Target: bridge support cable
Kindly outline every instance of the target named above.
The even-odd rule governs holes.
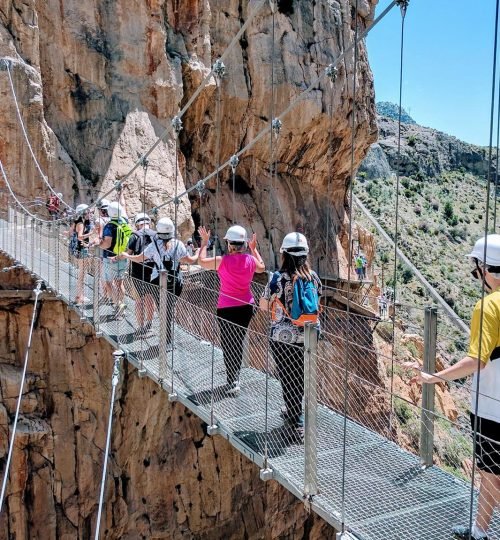
[[[39,297],[42,292],[42,281],[39,280],[35,289],[34,290],[35,297],[27,346],[25,354],[24,362],[15,415],[11,430],[11,434],[4,476],[0,496],[0,513],[2,509],[5,496],[11,460],[13,452],[15,437],[20,411],[28,364],[32,341],[33,332],[38,310],[38,305]]]
[[[391,362],[390,395],[389,438],[393,435],[395,417],[394,406],[394,377],[395,355],[396,325],[397,305],[397,281],[398,273],[397,269],[398,263],[397,253],[399,241],[399,195],[401,171],[401,150],[402,128],[402,96],[403,84],[404,50],[405,24],[407,9],[409,4],[409,0],[398,0],[398,4],[401,12],[400,48],[399,83],[399,100],[398,123],[397,156],[395,202],[394,252],[393,281],[393,304],[392,327]]]
[[[490,203],[492,168],[492,151],[493,139],[496,81],[498,50],[498,43],[500,8],[500,0],[496,0],[492,72],[491,106],[490,111],[489,156],[489,161],[486,191],[484,233],[485,240],[483,254],[483,262],[478,261],[481,266],[481,291],[477,365],[475,387],[474,412],[475,410],[473,425],[473,454],[470,493],[469,516],[469,531],[471,531],[474,523],[474,510],[475,482],[477,471],[477,465],[475,457],[478,449],[478,411],[482,362],[483,346],[484,320],[484,306],[487,286],[486,281],[486,273],[487,267],[486,260],[488,244],[488,240],[490,213]],[[489,486],[485,487],[484,483],[490,480],[481,474],[481,485],[479,495],[479,503],[478,514],[481,510],[481,505],[485,503],[482,499],[483,493],[488,492],[492,488]],[[490,508],[490,520],[493,513],[494,508]],[[497,195],[495,190],[495,200]]]
[[[220,164],[221,144],[221,133],[222,113],[221,109],[222,99],[222,82],[226,72],[226,67],[220,58],[214,63],[213,70],[217,86],[216,103],[216,184],[214,226],[212,233],[214,236],[213,250],[214,272],[217,272],[217,246],[222,247],[220,240],[220,226],[219,222],[220,216],[220,203],[219,199],[220,195],[220,176],[221,168]],[[215,378],[215,339],[212,339],[211,360],[211,385],[210,408],[210,418],[209,435],[215,435],[218,431],[218,427],[215,418],[214,410],[215,404],[215,394],[214,390]],[[217,331],[217,310],[215,307],[215,315],[213,318],[213,336],[215,336]],[[208,254],[208,245],[207,247],[207,256]]]
[[[180,267],[176,263],[174,250],[173,281],[173,290],[170,296],[171,303],[172,305],[167,308],[172,310],[171,325],[170,333],[171,337],[171,381],[169,397],[170,401],[174,401],[176,396],[174,386],[174,376],[175,370],[174,361],[174,357],[176,330],[175,319],[176,321],[177,296],[175,292],[178,274]],[[174,133],[175,145],[175,187],[174,210],[174,241],[178,241],[178,236],[179,202],[178,195],[179,167],[178,157],[179,151],[179,139],[180,133],[183,128],[181,119],[177,116],[172,120],[172,125]]]
[[[495,170],[494,189],[494,206],[493,219],[492,232],[496,234],[497,214],[498,185],[499,175],[499,168],[500,160],[499,162],[500,140],[500,75],[498,78],[497,109],[497,121],[496,144]]]
[[[112,432],[113,416],[116,388],[120,378],[120,373],[121,363],[124,357],[124,352],[119,349],[113,352],[114,363],[112,377],[112,389],[110,403],[106,441],[101,481],[100,492],[98,507],[98,513],[96,523],[96,527],[94,539],[99,540],[101,520],[107,472],[107,466]]]
[[[11,69],[11,61],[9,61],[5,59],[0,59],[4,62],[8,76],[11,93],[14,101],[17,117],[23,133],[24,138],[36,167],[43,181],[53,195],[57,196],[57,192],[53,188],[49,182],[46,175],[44,174],[34,152],[31,144],[23,121],[12,78]],[[72,210],[72,206],[67,203],[60,197],[61,202],[68,208]]]
[[[353,226],[353,192],[355,176],[354,165],[356,119],[357,105],[356,99],[357,83],[358,55],[359,51],[358,42],[359,23],[358,18],[359,0],[356,0],[354,12],[355,24],[353,48],[353,79],[351,135],[350,148],[350,173],[349,196],[349,220],[347,264],[348,270],[347,275],[348,289],[351,289],[352,268]],[[341,518],[342,532],[346,531],[346,505],[347,473],[346,469],[347,453],[347,422],[349,403],[349,372],[350,360],[349,356],[350,348],[350,341],[346,335],[344,341],[345,352],[344,357],[343,384],[343,404],[344,410],[343,431],[343,441],[342,454],[343,458],[341,482]],[[348,293],[346,305],[346,317],[348,328],[350,323],[351,311],[351,295]]]

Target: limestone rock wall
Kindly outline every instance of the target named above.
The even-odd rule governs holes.
[[[134,368],[124,364],[114,409],[115,414],[101,534],[108,539],[196,538],[201,539],[334,538],[334,531],[318,517],[307,513],[302,503],[274,482],[260,482],[258,468],[235,450],[223,438],[206,436],[206,425],[180,404],[169,404],[166,393],[148,378],[139,378]],[[93,538],[94,534],[111,389],[112,349],[104,340],[96,339],[90,326],[81,323],[77,315],[53,297],[43,294],[34,334],[26,387],[24,393],[5,507],[0,516],[0,540],[65,540]],[[14,415],[33,303],[30,298],[8,297],[0,297],[0,478],[4,474],[9,432],[8,425]],[[11,275],[9,286],[16,285]]]
[[[311,2],[276,0],[274,47],[271,9],[268,1],[226,59],[227,75],[222,83],[220,147],[218,143],[215,81],[211,81],[186,113],[177,157],[170,122],[208,72],[213,61],[222,53],[257,2],[241,0],[122,0],[103,2],[99,0],[46,0],[0,0],[0,58],[11,59],[14,84],[27,130],[40,164],[54,188],[61,191],[71,204],[91,200],[114,186],[166,128],[170,132],[150,156],[145,182],[142,166],[126,181],[125,194],[130,214],[163,202],[178,189],[179,193],[216,168],[218,149],[222,163],[250,141],[315,79],[343,48],[353,41],[355,22],[352,0]],[[258,234],[265,259],[274,259],[283,234],[300,226],[310,236],[316,260],[324,257],[328,209],[330,205],[330,245],[342,247],[335,237],[347,226],[345,190],[349,183],[354,59],[350,53],[340,64],[338,77],[333,89],[326,79],[284,117],[283,129],[270,156],[270,137],[265,137],[241,158],[236,180],[236,209],[232,205],[232,180],[228,169],[221,173],[219,197],[213,179],[202,197],[183,198],[179,210],[180,232],[186,237],[200,221],[210,225],[220,234],[233,217]],[[17,121],[3,62],[0,73],[0,156],[19,193],[29,198],[49,193],[35,167]],[[354,166],[360,162],[376,135],[372,78],[363,44],[359,48]],[[371,20],[376,0],[359,1],[358,23],[362,29]],[[271,163],[277,161],[277,178],[271,183]],[[160,215],[173,214],[173,205],[167,205]],[[326,258],[343,259],[334,249]],[[176,176],[176,156],[180,170]]]

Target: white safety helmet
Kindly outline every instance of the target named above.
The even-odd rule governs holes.
[[[78,214],[82,214],[89,208],[87,204],[82,204],[84,203],[77,205],[76,210],[75,208],[75,213]]]
[[[173,238],[175,229],[174,225],[171,219],[167,217],[160,219],[157,223],[156,230],[158,238],[165,240],[169,240]]]
[[[107,211],[109,206],[110,202],[108,199],[104,198],[97,203],[97,206],[100,210]]]
[[[283,240],[280,250],[281,253],[286,252],[293,256],[303,256],[308,255],[309,251],[308,243],[306,237],[302,234],[298,232],[293,232],[286,235]]]
[[[118,202],[110,202],[107,208],[108,214],[110,218],[114,218],[123,217],[125,214],[124,210]]]
[[[149,224],[151,223],[151,220],[148,214],[146,213],[139,213],[135,216],[134,223],[135,225],[144,224],[144,223]]]
[[[223,239],[231,243],[245,243],[247,240],[247,234],[245,228],[241,226],[237,225],[232,225],[234,226],[229,227]]]
[[[485,237],[483,237],[477,240],[471,253],[468,254],[467,257],[474,258],[481,262],[493,267],[500,267],[500,234],[490,234]],[[485,242],[487,239],[486,252],[486,260],[484,261]]]
[[[62,199],[63,195],[63,194],[59,192],[59,193],[56,194],[56,196],[60,199]]]

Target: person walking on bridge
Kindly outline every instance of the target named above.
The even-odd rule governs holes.
[[[297,231],[284,236],[280,251],[282,255],[280,270],[273,273],[260,301],[260,308],[266,311],[271,310],[271,325],[270,346],[276,366],[278,377],[281,383],[285,407],[281,412],[281,417],[295,429],[299,437],[303,436],[304,421],[302,410],[302,403],[304,392],[304,322],[315,322],[319,332],[319,303],[322,292],[322,285],[319,277],[311,268],[308,260],[309,248],[306,237]]]
[[[201,245],[199,263],[205,270],[214,270],[218,273],[220,280],[220,288],[217,305],[217,319],[220,329],[221,343],[226,371],[227,382],[226,393],[232,395],[237,395],[240,390],[240,383],[239,379],[243,355],[243,343],[253,314],[254,300],[251,290],[251,283],[255,272],[260,273],[265,272],[265,265],[257,249],[257,244],[255,232],[249,241],[245,230],[243,226],[233,225],[228,229],[224,238],[227,244],[227,255],[208,257],[207,248],[210,238],[210,231],[203,226],[198,229],[201,239]]]
[[[489,528],[493,513],[500,503],[500,234],[491,234],[478,240],[469,256],[473,264],[472,274],[474,278],[484,280],[487,295],[476,303],[472,316],[469,349],[467,356],[455,364],[435,374],[418,372],[410,381],[431,384],[443,381],[452,381],[473,374],[471,401],[471,421],[472,429],[475,433],[475,457],[481,480],[476,518],[471,530],[468,526],[457,526],[452,530],[456,538],[466,540],[487,540]],[[479,395],[475,392],[478,387]]]
[[[77,261],[78,273],[75,301],[75,305],[82,305],[88,300],[85,296],[85,277],[88,269],[89,249],[89,238],[92,234],[91,229],[91,225],[89,213],[89,208],[87,204],[79,204],[75,210],[76,216],[72,225],[72,236],[70,242],[70,249]]]
[[[141,254],[133,255],[123,252],[118,258],[127,259],[136,263],[142,263],[146,261],[153,261],[154,265],[151,274],[151,282],[153,286],[153,295],[159,312],[160,302],[159,288],[160,280],[160,271],[165,270],[167,274],[168,307],[165,313],[160,313],[161,324],[165,324],[167,337],[166,338],[168,349],[172,351],[173,294],[176,298],[181,295],[183,287],[183,279],[182,272],[180,267],[181,263],[188,264],[195,264],[198,258],[198,250],[190,257],[183,242],[177,239],[174,224],[170,218],[165,217],[158,220],[156,228],[156,234],[153,239]]]

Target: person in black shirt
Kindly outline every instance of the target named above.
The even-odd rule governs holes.
[[[84,304],[87,300],[84,295],[85,281],[85,277],[88,269],[89,249],[89,238],[91,234],[91,224],[89,214],[88,205],[84,204],[79,204],[76,209],[77,216],[73,223],[73,234],[76,234],[77,244],[74,253],[78,269],[77,290],[75,300],[75,304],[79,305]]]
[[[153,294],[153,288],[150,283],[154,264],[151,260],[142,262],[131,262],[131,271],[132,282],[136,291],[135,306],[135,313],[137,322],[139,326],[137,330],[137,335],[145,335],[151,329],[155,306],[155,300]],[[140,213],[135,216],[134,222],[136,230],[130,238],[127,249],[127,254],[132,255],[137,255],[142,254],[144,250],[154,239],[156,232],[150,228],[151,220],[147,214]]]

